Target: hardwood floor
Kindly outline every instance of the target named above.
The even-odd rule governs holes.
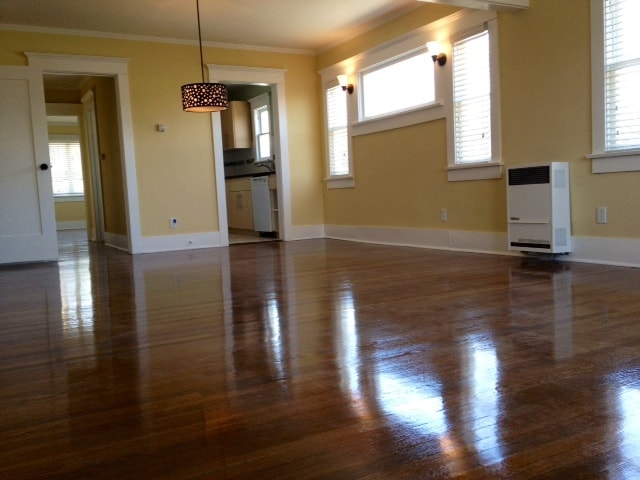
[[[511,257],[455,253],[324,240],[237,245],[226,248],[134,256],[81,242],[62,244],[60,263],[0,267],[0,479],[420,479],[424,478],[509,479],[640,479],[640,270],[582,264],[551,264]]]

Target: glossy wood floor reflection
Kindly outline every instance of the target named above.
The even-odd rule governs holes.
[[[227,248],[132,256],[108,248],[71,242],[61,246],[61,261],[55,264],[0,267],[0,478],[5,479],[417,479],[429,478],[504,479],[640,479],[640,270],[582,264],[553,264],[509,257],[456,253],[325,240],[238,245]]]

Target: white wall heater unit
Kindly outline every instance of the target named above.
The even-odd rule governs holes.
[[[552,162],[546,164],[508,168],[507,175],[508,235],[509,249],[525,252],[535,252],[555,254],[563,254],[571,252],[571,222],[569,172],[568,162]]]

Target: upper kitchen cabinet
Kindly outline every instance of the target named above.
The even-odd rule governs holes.
[[[243,101],[230,101],[228,109],[221,112],[221,117],[223,144],[223,150],[247,148],[252,148],[252,130],[251,123],[250,106],[249,102]]]

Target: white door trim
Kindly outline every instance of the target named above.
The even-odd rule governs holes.
[[[285,80],[286,70],[281,69],[248,67],[208,64],[209,81],[230,84],[269,84],[272,89],[272,112],[278,122],[274,122],[274,151],[276,158],[278,207],[279,211],[279,238],[286,241],[292,240],[291,211],[290,168],[286,109]],[[220,242],[222,246],[228,245],[228,224],[226,206],[226,197],[220,113],[213,113],[212,118],[212,124],[213,146],[220,234]]]
[[[140,215],[132,121],[129,86],[128,67],[129,59],[125,58],[54,54],[31,52],[25,52],[30,65],[39,70],[41,76],[46,73],[80,74],[113,76],[115,78],[116,92],[123,164],[125,201],[128,236],[128,251],[133,254],[142,252],[142,243],[140,223]]]

